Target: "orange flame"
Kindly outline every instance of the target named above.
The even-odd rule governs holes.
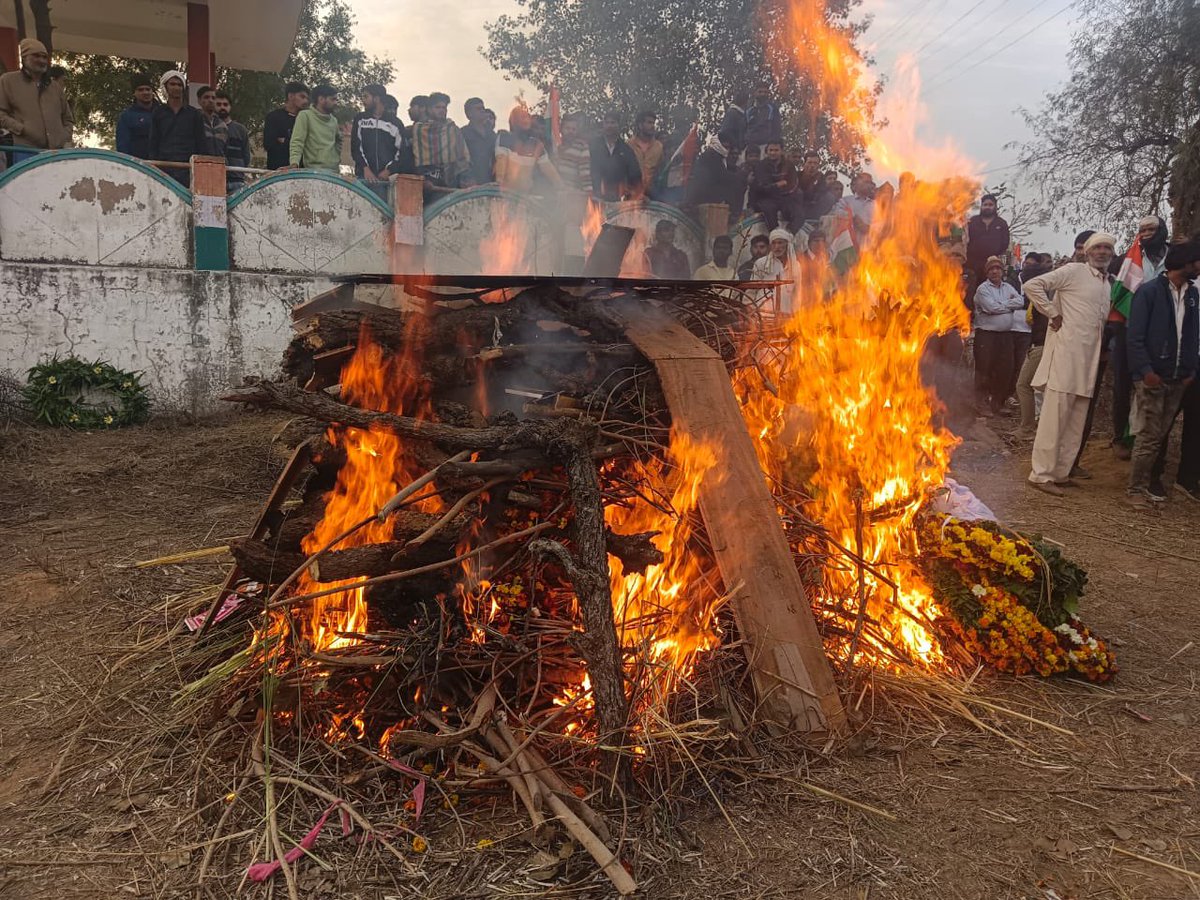
[[[313,553],[355,525],[373,515],[404,486],[420,474],[420,469],[411,462],[399,437],[386,431],[349,428],[340,433],[332,428],[328,434],[330,442],[343,448],[347,458],[329,495],[321,521],[302,542],[303,551]],[[414,362],[406,355],[385,353],[364,331],[357,350],[342,372],[342,400],[359,407],[411,415],[426,412],[427,402],[414,375]],[[358,641],[342,633],[362,632],[367,627],[367,610],[362,587],[314,599],[302,632],[316,652],[351,645]],[[335,549],[345,549],[393,540],[392,522],[375,520],[338,543]],[[307,572],[298,580],[297,591],[302,593],[335,587],[340,583],[316,584]],[[434,512],[442,505],[436,496],[428,496],[414,503],[414,507]],[[421,344],[412,333],[405,345],[414,349]]]
[[[584,254],[585,258],[590,254],[601,232],[605,219],[604,203],[588,194],[586,202],[584,217],[579,229],[583,239]]]
[[[529,242],[530,230],[523,214],[514,212],[508,203],[499,201],[489,206],[490,228],[479,243],[479,254],[482,274],[503,275],[524,275],[533,274],[533,252]]]
[[[630,506],[608,505],[605,510],[606,523],[619,533],[661,532],[655,543],[665,555],[664,563],[648,567],[644,574],[623,572],[619,560],[610,560],[610,582],[615,620],[622,647],[642,648],[645,660],[668,676],[668,686],[689,673],[696,654],[718,644],[715,618],[720,598],[705,601],[701,585],[700,556],[688,545],[693,533],[691,515],[697,507],[700,487],[706,477],[716,477],[717,454],[713,447],[692,441],[686,434],[673,433],[668,453],[669,463],[647,464],[645,484],[664,486],[663,497],[668,512],[642,500]]]
[[[859,242],[859,260],[841,280],[833,297],[805,296],[784,328],[788,339],[780,357],[767,366],[781,390],[777,399],[761,389],[752,391],[744,410],[766,474],[782,481],[799,467],[809,473],[810,513],[845,547],[854,548],[861,528],[862,556],[896,585],[895,589],[868,572],[865,581],[867,611],[892,641],[926,664],[936,665],[942,656],[928,623],[939,614],[931,592],[910,561],[917,551],[913,521],[929,490],[942,483],[956,439],[933,423],[935,400],[922,382],[919,365],[927,340],[939,333],[968,327],[968,315],[960,296],[960,275],[937,246],[938,226],[967,209],[976,185],[966,178],[945,177],[971,168],[948,146],[931,153],[915,138],[920,109],[907,92],[916,90],[916,67],[904,61],[904,100],[883,99],[890,126],[883,133],[874,129],[871,103],[875,87],[847,29],[829,23],[825,0],[791,0],[789,46],[776,55],[814,87],[814,115],[834,122],[835,153],[860,144],[888,174],[914,168],[920,159],[943,180],[919,181],[911,174],[901,174],[899,191],[880,189],[869,231]],[[858,590],[856,572],[829,568],[825,587],[838,602],[853,600]]]

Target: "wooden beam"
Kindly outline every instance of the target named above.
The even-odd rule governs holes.
[[[700,486],[699,504],[709,538],[727,590],[733,590],[733,606],[760,701],[775,721],[809,732],[840,731],[847,721],[817,627],[771,494],[757,458],[723,361],[711,348],[669,316],[640,303],[624,303],[613,307],[629,338],[655,366],[676,429],[717,449],[720,469],[714,470]]]
[[[247,536],[250,540],[261,540],[265,535],[272,518],[280,509],[297,478],[305,467],[311,462],[314,441],[309,439],[297,446],[278,478],[263,508]],[[194,635],[199,639],[212,624],[225,599],[234,589],[241,576],[240,567],[235,563],[229,572],[207,613],[203,622]]]

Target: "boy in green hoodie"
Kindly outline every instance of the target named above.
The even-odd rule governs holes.
[[[341,156],[341,134],[339,124],[333,112],[337,104],[337,89],[327,84],[322,84],[315,88],[312,95],[312,106],[298,112],[290,141],[289,164],[293,167],[321,169],[338,173]]]

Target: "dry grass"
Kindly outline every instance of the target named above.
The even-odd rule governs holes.
[[[737,648],[718,653],[679,698],[675,721],[714,722],[663,735],[676,746],[640,798],[597,799],[624,840],[646,897],[1200,897],[1200,847],[1195,780],[1200,774],[1193,732],[1200,713],[1195,681],[1200,566],[1177,557],[1195,555],[1198,512],[1174,503],[1158,516],[1121,510],[1117,471],[1091,461],[1098,482],[1068,504],[1023,491],[1019,459],[973,444],[959,455],[959,475],[1012,524],[1059,540],[1092,573],[1084,610],[1090,624],[1118,641],[1123,672],[1111,687],[978,675],[964,682],[862,673],[842,677],[856,728],[847,741],[828,746],[764,737],[737,682]],[[178,688],[245,641],[233,630],[203,647],[174,631],[182,616],[202,606],[225,572],[220,558],[136,569],[138,560],[219,544],[246,529],[290,445],[271,442],[284,420],[259,418],[179,428],[149,427],[111,434],[73,435],[14,428],[2,435],[0,475],[11,488],[0,502],[0,532],[7,547],[0,697],[0,896],[18,898],[262,895],[269,888],[241,885],[247,864],[269,858],[262,778],[255,776],[253,697],[238,709],[221,691],[176,703]],[[343,839],[335,815],[308,860],[295,867],[297,892],[308,897],[610,896],[611,889],[588,858],[558,835],[544,851],[528,842],[528,820],[505,785],[481,786],[456,769],[433,781],[420,831],[429,849],[412,852],[410,779],[370,767],[361,752],[314,743],[277,746],[271,759],[279,833],[284,842],[304,835],[328,803],[312,788],[347,799],[403,858],[376,840]],[[282,876],[268,890],[287,896]]]

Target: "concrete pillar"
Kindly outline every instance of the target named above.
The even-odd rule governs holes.
[[[401,275],[420,273],[423,269],[424,217],[424,177],[412,175],[397,175],[391,179],[389,191],[394,217],[392,236],[392,273]],[[393,305],[397,308],[420,307],[423,303],[404,292],[402,285],[396,285],[393,291]]]
[[[19,47],[19,38],[16,28],[0,27],[0,61],[3,65],[5,71],[15,71],[20,68]]]
[[[191,160],[192,172],[191,176],[193,219],[194,268],[198,270],[227,271],[230,267],[230,257],[226,197],[226,168],[224,159],[210,156],[192,156]]]
[[[187,71],[189,83],[198,85],[203,84],[212,85],[216,73],[211,70],[212,58],[210,47],[209,8],[204,3],[187,2]]]

